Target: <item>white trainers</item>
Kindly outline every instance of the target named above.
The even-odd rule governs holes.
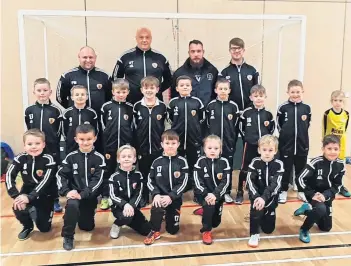
[[[119,236],[120,231],[120,227],[115,224],[113,224],[110,231],[110,237],[113,239],[117,239]]]
[[[224,197],[226,203],[233,203],[234,201],[234,199],[229,195],[231,194],[225,194]]]
[[[253,234],[255,235],[251,235],[249,240],[248,242],[248,246],[252,247],[253,248],[259,247],[258,246],[258,244],[260,239],[260,235],[258,234]]]
[[[282,191],[279,195],[278,203],[285,204],[287,200],[287,191]]]
[[[298,192],[297,194],[297,198],[303,201],[303,202],[307,202],[306,196],[305,196],[304,192]]]

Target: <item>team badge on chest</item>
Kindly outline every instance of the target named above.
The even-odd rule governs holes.
[[[95,168],[91,168],[91,172],[90,170],[91,174],[93,174],[95,173]]]
[[[102,89],[102,84],[97,84],[97,87],[99,90]]]
[[[105,154],[106,159],[110,160],[109,159],[111,158],[111,155],[109,154]]]
[[[247,78],[250,82],[252,80],[253,76],[251,75],[247,75]]]
[[[157,68],[158,64],[156,63],[152,63],[152,67],[155,68]]]
[[[136,189],[137,185],[137,183],[133,183],[132,185],[133,189]]]
[[[269,121],[264,121],[264,126],[267,126],[265,127],[269,126],[270,122],[269,124]]]
[[[192,110],[191,112],[192,116],[195,116],[196,114],[196,110]]]
[[[126,119],[127,121],[129,117],[126,113],[124,116],[125,121]]]
[[[302,121],[306,121],[307,117],[307,115],[302,115],[301,117]]]
[[[43,170],[37,170],[36,173],[38,177],[42,177],[42,176],[44,172]]]
[[[228,117],[229,120],[232,120],[233,119],[233,115],[231,114],[229,114]]]
[[[52,124],[56,121],[55,120],[54,118],[49,118],[49,123]]]
[[[223,176],[223,173],[218,173],[217,176],[218,179],[221,180],[222,180]]]
[[[175,178],[179,178],[181,174],[179,171],[175,171],[174,174],[174,176]]]
[[[162,119],[162,115],[159,114],[156,116],[157,120],[161,120]]]

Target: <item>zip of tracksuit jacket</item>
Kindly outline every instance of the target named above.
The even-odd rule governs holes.
[[[264,108],[258,109],[254,107],[247,107],[242,113],[240,119],[239,129],[241,132],[241,134],[244,138],[245,142],[253,145],[257,145],[260,138],[265,135],[269,134],[273,134],[275,127],[275,122],[271,113]]]
[[[21,194],[26,194],[30,202],[36,199],[42,195],[49,195],[54,196],[57,194],[57,190],[55,182],[55,174],[56,164],[53,157],[51,155],[44,153],[34,157],[24,152],[20,154],[15,157],[6,174],[6,186],[9,196],[14,199]],[[19,172],[21,173],[23,184],[20,193],[16,187],[16,179]]]
[[[311,110],[310,106],[302,102],[297,103],[289,101],[287,101],[278,107],[277,116],[277,125],[279,133],[279,150],[282,155],[287,156],[292,155],[307,156],[309,149],[309,137],[308,130],[310,125],[311,119]]]
[[[231,176],[231,169],[228,160],[222,157],[214,159],[212,159],[202,156],[197,161],[194,167],[194,172],[195,190],[197,190],[197,194],[201,194],[204,199],[208,194],[208,193],[212,193],[216,196],[216,200],[219,201],[224,195],[229,185],[230,180]]]
[[[186,159],[181,156],[177,155],[173,156],[167,156],[163,155],[154,160],[153,164],[152,164],[148,178],[147,185],[153,198],[156,194],[164,195],[168,195],[173,200],[181,200],[182,198],[183,192],[186,187],[188,180],[188,172],[189,168]]]
[[[276,198],[280,192],[282,177],[283,177],[284,169],[283,162],[277,159],[274,159],[269,162],[263,161],[259,156],[253,159],[248,168],[247,180],[249,191],[249,197],[251,201],[253,201],[260,196],[265,202],[265,206],[268,207],[273,201],[275,196]]]
[[[104,104],[101,109],[101,123],[103,131],[103,145],[105,153],[116,152],[118,148],[126,144],[132,144],[133,138],[133,105],[127,102],[118,102],[113,100]]]
[[[202,140],[203,134],[201,130],[201,125],[205,119],[205,113],[204,106],[199,98],[191,96],[184,97],[178,97],[174,98],[169,102],[168,113],[168,117],[170,121],[172,129],[178,133],[182,147],[181,148],[185,150],[187,149],[187,144],[190,143],[196,146],[200,146]]]
[[[93,109],[98,113],[100,112],[101,106],[112,98],[112,88],[111,83],[109,79],[109,75],[101,69],[96,67],[90,70],[86,70],[79,66],[72,69],[61,75],[60,79],[57,86],[56,95],[56,101],[66,109],[74,105],[73,101],[71,99],[71,88],[76,85],[82,85],[86,87],[88,92],[88,96],[87,105]]]
[[[139,204],[142,197],[144,183],[143,185],[143,178],[142,174],[134,169],[131,171],[125,171],[120,168],[118,168],[116,172],[110,176],[109,181],[109,191],[110,197],[114,205],[119,206],[117,207],[123,208],[125,204],[129,203],[133,208],[137,208]]]
[[[86,106],[82,109],[79,109],[73,106],[65,110],[63,114],[63,136],[65,137],[66,145],[66,152],[68,153],[76,149],[77,145],[74,139],[75,135],[75,131],[78,126],[84,124],[90,124],[95,128],[97,137],[99,131],[97,113],[91,108]]]
[[[230,62],[228,66],[223,69],[219,75],[226,79],[230,81],[230,85],[231,91],[229,99],[235,102],[238,105],[240,112],[250,106],[251,101],[249,97],[251,88],[255,85],[260,84],[260,78],[259,74],[256,69],[252,66],[243,61],[242,65],[237,65]]]
[[[31,129],[35,128],[39,129],[45,133],[45,138],[46,146],[50,153],[59,153],[59,146],[62,128],[62,113],[60,109],[49,101],[49,104],[41,104],[37,102],[25,109],[25,121],[27,129]]]
[[[135,104],[133,109],[134,117],[134,122],[136,133],[137,148],[138,154],[150,154],[161,151],[161,136],[165,129],[165,120],[167,116],[167,109],[165,104],[161,101],[156,98],[156,105],[149,109],[146,105],[144,98]]]
[[[117,61],[110,79],[113,81],[119,78],[125,78],[129,82],[130,88],[130,92],[126,99],[131,103],[134,104],[142,99],[143,96],[140,90],[140,84],[142,79],[147,76],[152,76],[157,78],[160,83],[160,90],[156,97],[162,100],[162,93],[171,86],[172,80],[172,75],[170,66],[168,60],[159,52],[153,49],[151,49],[144,51],[137,47],[135,47],[123,53]]]
[[[56,176],[58,189],[61,196],[66,196],[68,192],[72,190],[76,190],[80,195],[82,199],[85,199],[97,197],[99,193],[98,189],[102,183],[104,173],[106,166],[104,158],[102,155],[94,150],[86,153],[79,150],[77,150],[68,154],[62,163],[62,165],[57,172]]]
[[[304,169],[298,178],[298,181],[305,194],[307,200],[311,202],[314,195],[318,192],[323,194],[326,201],[330,201],[334,199],[336,194],[340,192],[340,188],[342,187],[342,179],[345,174],[345,164],[343,160],[337,159],[334,161],[330,161],[323,156],[318,156],[307,163]]]
[[[236,128],[240,114],[237,104],[232,101],[223,101],[216,99],[209,103],[206,109],[206,115],[208,130],[208,134],[214,134],[220,137],[222,141],[223,154],[233,154],[236,145],[235,141],[235,137],[238,133]]]

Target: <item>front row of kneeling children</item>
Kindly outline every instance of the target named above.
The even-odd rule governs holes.
[[[93,149],[96,138],[95,129],[90,125],[77,126],[75,139],[80,148],[68,154],[57,173],[55,179],[56,167],[53,157],[44,153],[45,141],[45,134],[37,129],[28,130],[23,137],[25,152],[20,154],[15,158],[6,175],[6,184],[9,195],[14,199],[13,208],[16,217],[23,226],[22,230],[17,237],[22,241],[28,238],[34,226],[33,220],[41,232],[48,232],[51,228],[56,181],[61,196],[65,196],[67,200],[62,233],[64,249],[71,250],[74,246],[74,237],[76,225],[82,230],[91,231],[95,226],[94,216],[97,203],[98,189],[102,182],[104,173],[106,167],[104,157]],[[125,145],[119,148],[117,153],[118,169],[109,179],[109,187],[110,197],[113,203],[112,212],[116,219],[110,231],[111,238],[118,238],[122,225],[127,225],[140,234],[146,236],[144,243],[149,246],[162,236],[160,232],[162,221],[165,220],[167,233],[175,234],[179,231],[183,191],[188,183],[188,162],[176,153],[180,143],[179,136],[173,130],[166,130],[162,135],[163,155],[154,160],[148,177],[143,177],[141,173],[135,169],[136,151],[131,145]],[[328,135],[323,138],[323,155],[311,160],[297,179],[303,189],[309,204],[304,204],[294,215],[307,215],[300,231],[300,240],[306,243],[310,242],[309,229],[316,223],[321,230],[328,231],[332,228],[331,204],[342,185],[342,178],[345,172],[343,161],[338,159],[340,148],[340,140],[337,136]],[[278,148],[278,139],[271,135],[265,135],[258,142],[259,157],[254,158],[249,166],[247,180],[250,203],[250,237],[248,245],[252,247],[258,247],[260,229],[267,234],[274,232],[276,219],[276,210],[284,170],[283,163],[275,158]],[[220,226],[224,199],[231,175],[231,169],[228,160],[221,156],[222,145],[219,136],[210,135],[204,139],[204,156],[200,157],[194,167],[194,189],[202,198],[203,211],[201,232],[204,245],[212,243],[212,229]],[[147,178],[147,185],[153,198],[149,223],[138,207],[143,193],[143,178]],[[21,171],[23,186],[19,192],[16,187],[16,176]]]

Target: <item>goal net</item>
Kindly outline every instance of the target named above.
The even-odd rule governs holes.
[[[205,53],[205,58],[217,67],[219,71],[228,65],[230,58],[228,42],[232,37],[241,37],[246,43],[245,61],[254,66],[261,73],[261,82],[266,88],[268,93],[267,108],[274,113],[278,104],[286,99],[286,86],[288,81],[296,78],[302,80],[304,71],[304,62],[306,23],[304,16],[296,15],[253,15],[207,14],[157,13],[136,13],[114,12],[22,10],[18,13],[22,87],[24,107],[33,102],[32,89],[32,82],[39,77],[46,77],[51,81],[54,92],[59,78],[62,73],[78,65],[77,55],[80,48],[86,44],[93,47],[97,54],[97,66],[110,74],[116,61],[123,52],[136,46],[135,34],[138,27],[147,27],[151,29],[153,37],[152,48],[162,52],[169,61],[173,71],[183,64],[188,56],[188,44],[190,40],[197,39],[203,41]]]

